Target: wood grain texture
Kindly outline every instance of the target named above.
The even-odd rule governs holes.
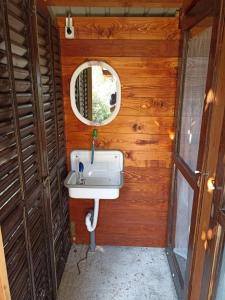
[[[100,42],[95,40],[79,40],[79,43],[75,41],[73,44],[70,40],[64,40],[63,44],[62,53],[63,56],[93,56],[97,57],[102,56],[108,57],[112,55],[112,52],[114,57],[150,57],[174,57],[178,56],[179,50],[179,41],[169,40],[108,40],[104,39]]]
[[[149,40],[149,36],[151,35],[151,40],[180,40],[180,32],[176,29],[177,23],[177,19],[173,17],[169,18],[150,17],[123,17],[123,22],[121,22],[121,17],[109,17],[105,18],[99,17],[89,17],[87,23],[87,18],[81,17],[73,17],[73,22],[75,30],[76,35],[76,39],[89,40],[103,39],[124,40]],[[64,34],[65,20],[65,16],[57,19],[58,24],[60,28],[62,38]]]
[[[66,137],[67,162],[69,166],[69,155],[72,149],[90,149],[92,128],[81,123],[74,115],[71,109],[69,90],[71,76],[76,68],[86,60],[102,60],[111,65],[119,75],[122,87],[122,102],[120,111],[116,119],[108,125],[98,128],[99,134],[95,146],[100,149],[121,149],[125,155],[125,184],[121,191],[120,197],[114,201],[101,201],[99,220],[97,231],[97,244],[149,246],[164,247],[166,242],[167,218],[174,130],[174,109],[175,105],[179,39],[178,22],[177,18],[154,18],[148,21],[155,30],[152,37],[150,31],[142,32],[139,41],[137,37],[137,22],[130,20],[126,23],[124,18],[111,18],[108,22],[103,18],[98,18],[97,31],[93,28],[88,41],[86,39],[92,18],[78,18],[81,25],[85,27],[75,40],[65,40],[63,30],[64,23],[60,17],[57,22],[61,27],[61,44]],[[91,200],[70,200],[70,211],[71,221],[76,224],[76,243],[88,243],[88,235],[84,222],[85,214],[93,205]],[[109,38],[106,33],[111,28],[112,24],[116,24],[114,33]],[[162,33],[165,23],[170,27]],[[155,45],[154,55],[149,49]],[[129,28],[127,37],[123,28]],[[99,36],[101,29],[104,34]],[[166,45],[172,45],[173,50]]]
[[[98,59],[102,61],[107,61],[115,70],[120,69],[120,75],[119,73],[120,79],[124,73],[126,80],[127,76],[127,73],[132,76],[142,76],[146,79],[149,77],[163,77],[172,78],[177,77],[177,72],[178,62],[177,57],[162,57],[164,58],[159,57],[150,59],[145,57],[123,57],[123,65],[121,69],[121,57],[102,57],[98,56]],[[82,55],[81,57],[73,56],[62,56],[62,61],[63,65],[66,75],[72,74],[74,70],[74,66],[78,66],[85,61],[93,60],[97,57],[91,56],[86,56]]]
[[[83,1],[81,4],[81,1],[75,0],[40,0],[45,2],[47,6],[67,6],[82,7],[80,6],[87,7],[147,7],[152,8],[156,7],[161,8],[167,8],[171,7],[174,8],[178,7],[177,8],[181,7],[182,3],[182,0],[110,0],[106,2],[105,0],[93,0]]]

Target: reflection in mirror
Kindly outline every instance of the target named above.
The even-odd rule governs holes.
[[[103,125],[111,122],[118,112],[120,107],[120,84],[118,76],[114,70],[108,65],[102,62],[95,62],[87,62],[80,66],[74,73],[71,80],[71,102],[74,112],[79,119],[86,124],[91,125]]]

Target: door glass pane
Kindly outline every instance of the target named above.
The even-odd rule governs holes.
[[[188,250],[188,246],[190,229],[192,209],[193,201],[193,197],[194,193],[193,190],[183,176],[178,170],[177,172],[176,188],[177,208],[176,221],[175,242],[175,246],[173,250],[175,254],[182,274],[184,279],[186,267],[186,263]]]
[[[219,280],[217,289],[216,298],[214,299],[218,300],[221,300],[225,298],[225,247],[223,251],[222,263],[220,269]]]
[[[196,169],[200,135],[201,124],[205,94],[206,83],[210,48],[211,36],[211,27],[205,28],[199,24],[199,25],[193,28],[190,33],[190,37],[188,43],[187,57],[185,69],[185,74],[183,96],[183,103],[181,119],[180,144],[179,149],[179,153],[182,158],[194,172]]]

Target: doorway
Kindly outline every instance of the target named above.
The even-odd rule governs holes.
[[[207,157],[213,154],[209,152],[210,130],[213,124],[212,120],[215,95],[214,90],[217,80],[217,59],[221,49],[220,42],[223,25],[221,21],[223,14],[223,1],[199,1],[186,12],[185,12],[181,19],[181,24],[183,36],[183,42],[182,65],[180,69],[180,87],[177,120],[176,142],[175,144],[169,220],[168,243],[167,253],[172,275],[173,276],[179,299],[197,299],[199,298],[192,298],[193,281],[197,279],[200,283],[203,272],[203,268],[196,269],[196,259],[198,256],[199,247],[205,248],[204,240],[200,245],[202,228],[203,222],[200,221],[207,216],[202,214],[202,204],[205,200],[204,195],[205,184],[209,180],[210,174],[207,163]]]

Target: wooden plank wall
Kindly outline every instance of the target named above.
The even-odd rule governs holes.
[[[69,163],[69,154],[72,149],[91,149],[91,133],[93,128],[83,124],[73,114],[70,103],[69,86],[72,74],[79,64],[87,60],[102,60],[111,65],[119,74],[122,86],[122,106],[118,116],[111,124],[98,128],[99,134],[96,147],[103,149],[121,149],[125,154],[125,184],[121,191],[119,199],[112,201],[101,201],[97,237],[97,244],[148,246],[165,246],[166,240],[168,204],[171,172],[171,163],[172,141],[174,137],[174,112],[176,93],[177,72],[180,34],[178,27],[178,19],[165,17],[140,18],[124,17],[74,17],[76,39],[67,41],[64,37],[64,29],[65,19],[61,17],[57,20],[60,28],[65,117],[66,142],[68,165]],[[70,200],[70,221],[75,223],[75,231],[74,235],[77,243],[88,243],[88,236],[84,222],[84,218],[87,211],[92,205],[92,201],[76,200]]]
[[[81,1],[77,0],[38,0],[40,1],[44,1],[45,5],[52,6],[59,6],[88,7],[133,7],[162,8],[177,8],[181,7],[182,3],[182,0],[108,0],[107,2],[104,0],[84,0],[81,5]]]

